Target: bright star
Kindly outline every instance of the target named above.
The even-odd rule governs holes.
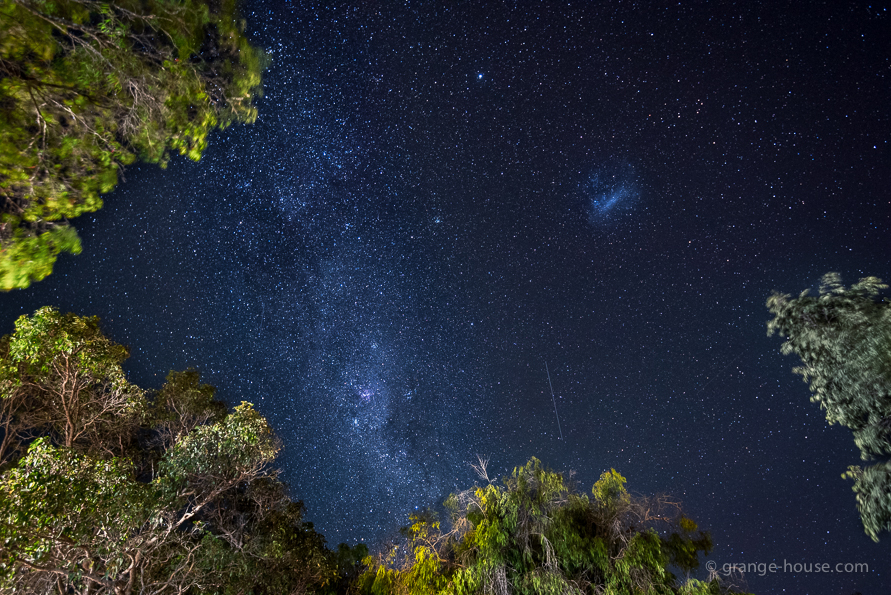
[[[484,75],[481,73],[480,72],[477,76],[478,79],[481,80],[482,80]]]

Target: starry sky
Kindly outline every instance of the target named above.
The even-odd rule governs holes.
[[[756,593],[876,593],[891,587],[889,538],[876,545],[863,533],[849,484],[839,476],[860,458],[848,430],[827,424],[775,338],[765,337],[766,299],[773,289],[796,294],[835,270],[849,283],[867,274],[889,279],[888,234],[891,227],[891,51],[891,16],[884,6],[856,3],[606,2],[323,2],[273,0],[245,4],[248,33],[271,57],[257,123],[216,132],[199,164],[175,158],[166,170],[132,165],[102,211],[75,221],[83,240],[84,254],[60,259],[53,276],[27,290],[0,296],[0,333],[11,332],[14,318],[44,305],[102,318],[108,335],[132,348],[129,378],[144,387],[159,387],[168,371],[195,365],[228,403],[253,401],[283,439],[282,475],[330,543],[365,541],[373,546],[393,537],[411,510],[433,504],[475,480],[469,465],[479,454],[491,456],[490,471],[501,476],[534,455],[556,470],[573,470],[582,490],[614,466],[634,493],[672,493],[715,539],[714,563],[866,563],[869,572],[747,574],[747,587]]]

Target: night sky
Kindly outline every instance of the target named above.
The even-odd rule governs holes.
[[[108,336],[131,347],[130,380],[158,388],[169,370],[195,366],[229,404],[253,401],[283,439],[282,475],[330,543],[365,541],[373,546],[393,537],[415,507],[423,508],[472,483],[475,454],[491,455],[490,471],[502,476],[535,455],[556,470],[573,470],[582,491],[612,466],[626,477],[631,492],[674,494],[717,544],[708,560],[724,563],[867,563],[870,572],[748,574],[748,588],[757,593],[880,593],[891,588],[889,536],[876,545],[863,533],[850,483],[839,476],[860,458],[848,429],[828,425],[775,338],[766,337],[766,300],[773,289],[796,294],[836,270],[847,284],[869,274],[891,280],[888,239],[891,228],[891,14],[883,7],[858,3],[720,2],[651,3],[295,2],[248,3],[247,31],[271,56],[257,123],[216,133],[199,164],[175,158],[167,169],[133,165],[102,211],[74,222],[83,239],[83,255],[61,258],[53,276],[29,289],[0,296],[0,333],[11,333],[15,317],[44,305],[102,318]]]

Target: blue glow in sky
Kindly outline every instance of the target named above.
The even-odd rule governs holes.
[[[593,224],[601,223],[613,219],[621,214],[631,213],[639,202],[640,190],[635,169],[627,164],[607,163],[596,168],[583,185],[581,190],[585,201],[589,221]]]

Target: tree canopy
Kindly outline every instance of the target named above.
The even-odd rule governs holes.
[[[880,533],[891,530],[891,427],[891,302],[880,298],[881,291],[887,288],[878,277],[865,277],[847,289],[836,272],[824,275],[817,296],[805,290],[796,298],[775,291],[766,303],[774,318],[768,322],[768,336],[777,333],[786,338],[781,347],[782,353],[799,355],[802,365],[792,369],[809,383],[812,401],[819,404],[830,424],[838,423],[851,429],[863,460],[877,461],[867,467],[851,466],[844,476],[853,479],[858,508],[867,534],[878,542]]]
[[[80,253],[80,242],[68,220],[102,207],[101,195],[114,189],[123,167],[137,160],[165,165],[173,152],[199,160],[211,129],[257,119],[253,101],[258,94],[265,57],[246,40],[233,0],[117,0],[110,2],[87,0],[0,0],[0,207],[0,290],[22,288],[49,275],[59,252]]]
[[[103,335],[97,318],[81,317],[46,308],[18,320],[13,334],[0,339],[0,419],[4,434],[0,483],[0,592],[121,594],[204,593],[293,593],[334,591],[351,561],[368,550],[343,547],[337,554],[327,549],[323,539],[303,518],[303,504],[290,499],[272,464],[280,446],[267,421],[247,402],[230,411],[214,397],[214,388],[201,384],[196,371],[172,372],[159,392],[151,393],[127,382],[120,365],[129,352]]]
[[[431,510],[411,517],[413,524],[405,529],[406,544],[394,548],[389,555],[367,561],[368,568],[356,585],[363,595],[473,594],[490,593],[497,595],[522,594],[708,594],[728,592],[715,575],[707,583],[693,578],[681,580],[670,569],[687,574],[699,567],[698,552],[708,553],[713,545],[710,538],[668,498],[632,497],[625,488],[626,479],[614,470],[606,471],[592,489],[592,497],[575,492],[561,474],[546,469],[535,457],[500,483],[490,482],[483,463],[479,468],[486,484],[453,495],[444,503],[449,516],[447,531]]]

